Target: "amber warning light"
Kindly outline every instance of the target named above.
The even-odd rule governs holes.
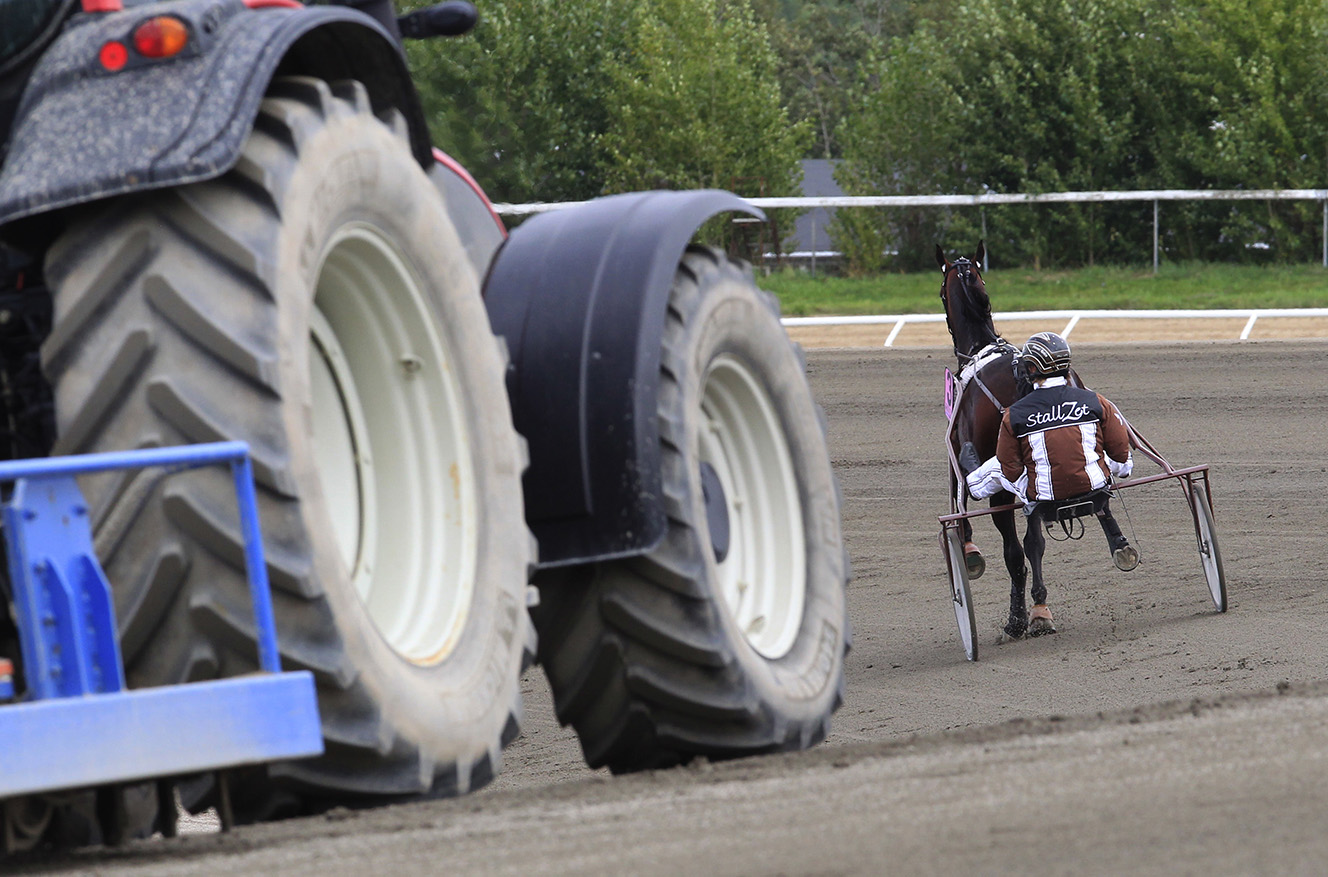
[[[170,16],[160,16],[149,19],[137,27],[133,34],[133,42],[135,50],[144,57],[157,59],[171,57],[179,53],[187,46],[189,37],[188,29],[182,21]]]

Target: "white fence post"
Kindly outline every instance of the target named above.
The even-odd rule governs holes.
[[[1159,235],[1158,231],[1159,219],[1159,202],[1156,198],[1153,202],[1153,272],[1156,276],[1159,266],[1159,250],[1158,241]]]
[[[816,255],[817,251],[816,236],[816,221],[814,215],[810,222],[811,238],[811,274],[812,278],[816,278]]]
[[[985,207],[980,208],[982,241],[987,242],[987,229]],[[986,263],[980,269],[986,272],[991,272],[991,254],[989,248],[986,254]]]

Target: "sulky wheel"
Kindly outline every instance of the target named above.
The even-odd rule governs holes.
[[[1220,550],[1214,530],[1213,517],[1206,492],[1201,484],[1193,484],[1190,488],[1191,496],[1194,506],[1197,539],[1200,558],[1211,597],[1218,612],[1225,612],[1227,608],[1227,598],[1225,577]]]
[[[978,661],[978,646],[975,633],[976,629],[975,612],[972,601],[970,583],[970,572],[963,549],[963,540],[958,529],[947,528],[942,538],[943,546],[947,553],[947,565],[949,569],[952,602],[965,654],[969,661]]]
[[[233,783],[237,819],[316,810],[340,802],[463,792],[486,783],[500,767],[502,747],[517,735],[521,711],[518,677],[535,644],[525,602],[533,542],[525,526],[520,480],[527,458],[504,399],[505,354],[488,327],[476,280],[436,191],[411,155],[400,116],[377,119],[358,83],[283,78],[273,85],[237,166],[220,180],[123,199],[80,217],[50,252],[47,269],[56,315],[42,358],[55,394],[59,435],[55,454],[244,439],[252,451],[283,666],[316,675],[326,755],[239,776]],[[82,483],[94,512],[97,548],[113,584],[129,683],[141,687],[251,672],[257,660],[234,503],[225,470],[105,476]]]
[[[540,581],[545,598],[533,612],[559,719],[575,728],[590,766],[622,772],[684,763],[698,755],[715,758],[806,748],[825,738],[831,714],[843,698],[843,660],[849,641],[845,596],[847,562],[840,529],[837,487],[829,462],[822,415],[812,399],[800,356],[779,324],[774,299],[755,287],[749,268],[710,248],[690,247],[676,273],[662,345],[658,418],[668,530],[661,544],[645,556],[545,574]]]

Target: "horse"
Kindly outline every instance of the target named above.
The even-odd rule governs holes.
[[[1032,384],[1016,367],[1020,351],[996,333],[989,299],[981,273],[985,258],[985,242],[980,241],[972,259],[961,257],[949,262],[938,244],[935,255],[943,275],[940,295],[959,368],[953,411],[947,434],[951,464],[950,488],[953,511],[963,511],[964,493],[960,490],[958,458],[964,443],[971,441],[981,461],[995,456],[1001,422],[1007,408],[1032,390]],[[1046,601],[1047,593],[1041,570],[1046,541],[1042,531],[1052,521],[1059,521],[1067,537],[1073,538],[1067,515],[1095,514],[1112,549],[1122,535],[1111,514],[1105,490],[1096,494],[1063,503],[1039,503],[1029,517],[1022,544],[1017,533],[1013,509],[996,512],[990,516],[1003,538],[1003,555],[1011,581],[1009,616],[1003,631],[1012,638],[1056,632]],[[971,523],[966,519],[962,522],[965,562],[971,579],[980,577],[985,570],[985,560],[973,541]],[[1024,598],[1029,573],[1025,560],[1032,569],[1033,618],[1029,616]],[[1017,497],[1004,491],[990,498],[991,507],[1014,504]],[[1072,368],[1068,379],[1075,387],[1084,385]]]
[[[994,457],[1001,420],[1007,407],[1031,388],[1018,380],[1015,368],[1018,350],[995,331],[989,299],[981,273],[985,260],[985,242],[980,241],[972,259],[961,257],[949,262],[938,243],[935,257],[943,275],[940,296],[959,369],[955,405],[948,432],[951,462],[950,486],[952,510],[961,511],[965,500],[959,481],[958,457],[963,443],[972,442],[981,460]],[[1028,569],[1012,509],[990,515],[1002,537],[1004,561],[1011,580],[1010,611],[1005,628],[1007,635],[1018,638],[1028,632],[1029,622],[1025,601]],[[972,540],[972,527],[968,520],[962,522],[965,561],[970,578],[977,579],[985,570],[985,558]],[[992,507],[1012,504],[1017,500],[1011,493],[998,493],[989,500]]]

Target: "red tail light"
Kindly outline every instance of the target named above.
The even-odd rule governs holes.
[[[148,20],[135,29],[133,36],[134,49],[141,55],[150,58],[165,58],[175,56],[187,46],[189,38],[188,29],[182,21],[172,16],[159,16]]]
[[[128,49],[123,43],[116,41],[109,41],[102,46],[99,53],[99,60],[105,69],[112,72],[118,71],[124,67],[128,60]]]

